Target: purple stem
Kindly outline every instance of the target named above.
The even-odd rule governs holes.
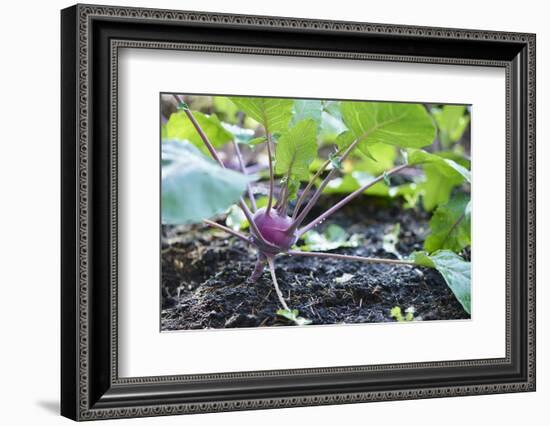
[[[404,164],[396,167],[385,173],[381,175],[369,182],[365,184],[341,200],[336,204],[305,226],[298,231],[298,236],[302,235],[309,230],[316,226],[321,222],[351,201],[355,198],[363,193],[364,191],[378,182],[384,179],[384,176],[389,176],[409,166],[408,164]]]
[[[233,230],[229,228],[215,222],[211,221],[207,219],[204,219],[203,222],[208,225],[212,227],[214,227],[224,231],[240,239],[249,244],[254,245],[253,241],[252,241],[243,234],[239,232]]]
[[[314,206],[321,195],[323,190],[330,181],[338,169],[334,167],[328,174],[325,178],[312,197],[301,212],[288,229],[287,232],[290,233],[294,232],[301,224],[303,222],[307,215]],[[350,144],[341,156],[340,161],[344,161],[349,155],[361,139],[357,138],[352,144]]]
[[[286,217],[286,212],[288,207],[289,195],[290,173],[292,169],[292,165],[291,165],[286,175],[285,184],[283,188],[282,192],[279,197],[281,201],[278,201],[279,206],[278,207],[278,213],[281,217],[281,215],[285,215]]]
[[[266,142],[268,152],[269,170],[270,177],[269,186],[270,187],[269,194],[268,203],[266,207],[266,213],[269,214],[273,202],[274,182],[274,177],[273,166],[271,146],[272,141],[267,124],[265,128],[267,140],[267,144]]]
[[[330,163],[330,160],[327,160],[317,171],[310,181],[308,183],[302,192],[296,203],[292,217],[293,220],[295,220],[299,212],[299,210],[305,199],[309,191],[318,177],[323,173]]]
[[[238,143],[234,139],[233,142],[236,155],[238,159],[239,165],[243,174],[247,176],[247,172],[243,157],[242,156]],[[256,212],[257,208],[255,200],[252,189],[250,183],[247,183],[247,192],[249,197],[253,212]]]
[[[207,149],[211,155],[218,163],[222,168],[226,168],[218,155],[214,147],[201,127],[193,115],[191,111],[187,108],[184,109],[184,111],[187,116],[195,128],[197,132],[203,141]],[[183,99],[180,95],[174,95],[175,99],[180,103],[185,103]]]
[[[358,262],[372,263],[395,264],[401,265],[416,266],[415,262],[400,260],[392,259],[374,258],[358,256],[341,254],[332,253],[312,252],[306,252],[300,251],[290,250],[285,253],[291,256],[321,257],[322,258],[331,258],[343,260],[360,261]]]

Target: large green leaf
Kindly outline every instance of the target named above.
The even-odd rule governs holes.
[[[294,101],[293,111],[293,115],[291,123],[294,125],[303,120],[308,119],[314,120],[318,129],[321,124],[321,120],[323,109],[322,100],[298,99]]]
[[[439,172],[447,177],[460,177],[468,182],[471,182],[471,176],[470,171],[463,166],[451,159],[440,156],[436,154],[432,154],[420,149],[407,149],[408,160],[408,164],[413,165],[419,165],[432,164],[441,171]]]
[[[249,144],[254,138],[254,131],[250,129],[244,128],[237,125],[233,125],[228,123],[222,123],[223,127],[232,134],[235,141],[242,144]]]
[[[431,255],[421,252],[416,252],[411,254],[410,259],[414,261],[417,265],[437,269],[441,274],[449,287],[466,312],[470,315],[471,309],[471,263],[466,261],[456,254],[448,250],[441,250]]]
[[[237,113],[238,113],[238,109],[234,103],[228,98],[224,96],[214,96],[212,99],[212,103],[216,113],[218,114],[223,121],[233,124],[237,124],[238,120]]]
[[[324,101],[323,108],[324,112],[326,112],[332,116],[336,118],[341,120],[342,119],[341,106],[341,101],[331,100],[326,100],[328,101]]]
[[[228,169],[224,169],[205,156],[195,147],[187,141],[177,141],[170,140],[162,142],[162,192],[161,202],[162,224],[185,224],[199,222],[206,218],[222,213],[238,200],[245,189],[250,177]]]
[[[436,206],[446,204],[449,200],[453,188],[461,184],[465,181],[471,182],[470,171],[453,160],[446,158],[417,149],[407,149],[408,161],[409,165],[420,165],[423,167],[426,179],[424,182],[418,184],[423,197],[422,198],[424,208],[429,211],[433,210]]]
[[[431,232],[424,242],[424,248],[427,252],[431,253],[441,249],[448,249],[454,252],[458,252],[471,244],[470,233],[470,198],[464,194],[457,194],[446,204],[438,207],[430,220],[429,225]]]
[[[426,211],[431,211],[439,205],[447,203],[454,188],[462,184],[463,179],[455,176],[445,176],[438,167],[432,164],[427,164],[424,169],[426,180],[418,184],[418,187],[422,196],[422,205]]]
[[[202,152],[207,152],[206,148],[202,139],[184,111],[179,111],[172,114],[166,124],[165,131],[163,135],[166,139],[184,141],[189,141],[194,145],[200,148]],[[216,115],[206,115],[200,112],[194,111],[193,115],[204,132],[214,147],[220,147],[233,139],[233,134],[225,128],[219,120]]]
[[[292,112],[294,101],[290,99],[251,97],[231,97],[230,100],[242,111],[256,121],[262,124],[271,133],[282,133],[288,130],[288,126],[292,116]]]
[[[439,138],[443,147],[447,147],[453,143],[459,141],[468,125],[470,119],[469,115],[465,115],[466,110],[466,106],[462,105],[446,105],[441,108],[442,109],[436,108],[432,110],[432,114],[439,128]]]
[[[277,144],[275,159],[275,173],[283,175],[290,175],[290,177],[302,180],[309,180],[309,165],[317,155],[316,134],[316,124],[314,120],[308,119],[299,122],[287,132],[281,135]]]
[[[376,177],[367,172],[357,171],[352,171],[354,172],[344,174],[342,177],[338,177],[333,179],[328,183],[323,192],[327,194],[338,194],[342,193],[345,194],[353,192],[360,188],[362,186],[374,180]],[[388,187],[385,182],[378,182],[367,189],[364,193],[368,195],[386,197],[390,196]]]
[[[345,146],[358,139],[360,140],[358,147],[363,153],[369,155],[369,145],[376,143],[383,143],[397,146],[403,148],[420,148],[431,144],[435,136],[435,127],[431,118],[424,106],[417,104],[382,102],[359,102],[347,101],[341,103],[341,111],[343,120],[348,129],[337,140],[340,146]]]
[[[382,174],[383,172],[393,168],[397,155],[396,148],[391,145],[380,143],[376,143],[369,146],[369,150],[370,156],[363,155],[360,162],[356,162],[353,166],[354,171],[355,170],[365,171],[375,176]]]
[[[438,156],[452,160],[468,170],[470,170],[471,166],[471,161],[462,153],[457,152],[457,150],[453,150],[455,151],[438,151],[437,154]]]
[[[323,192],[329,194],[347,194],[355,191],[364,185],[377,178],[367,172],[357,171],[345,174],[341,177],[334,178],[328,183]],[[412,197],[418,200],[419,190],[416,184],[411,183],[394,186],[390,186],[384,181],[379,181],[364,191],[365,195],[394,198],[400,196],[404,197],[407,201],[411,200],[411,205],[417,202],[412,203]]]
[[[326,111],[322,111],[320,128],[319,137],[320,141],[325,144],[335,143],[339,135],[346,131],[347,129],[341,119],[332,115]]]

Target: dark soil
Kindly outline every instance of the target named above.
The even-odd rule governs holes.
[[[277,316],[276,312],[280,307],[267,269],[255,284],[246,283],[256,261],[256,252],[244,243],[223,233],[199,226],[162,226],[162,297],[161,330],[250,327],[281,325],[292,325],[285,319]],[[469,318],[442,278],[435,270],[405,266],[372,264],[306,257],[281,256],[276,259],[276,272],[281,289],[290,308],[299,310],[300,315],[317,324],[362,323],[396,321],[389,313],[397,305],[404,311],[408,308],[414,308],[414,320],[444,320]],[[410,209],[406,210],[394,203],[390,206],[377,199],[363,198],[347,206],[322,225],[336,223],[345,228],[350,235],[357,233],[364,237],[363,244],[356,248],[340,248],[332,252],[357,255],[395,258],[381,247],[383,237],[395,223],[400,223],[401,230],[396,248],[403,257],[421,248],[427,229],[427,214]],[[354,275],[349,281],[336,280],[345,274]],[[335,200],[325,199],[328,206]]]

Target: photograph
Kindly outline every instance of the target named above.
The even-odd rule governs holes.
[[[471,106],[359,100],[286,98],[208,94],[160,93],[161,222],[161,289],[160,330],[164,331],[431,321],[468,320],[471,314],[471,176]]]

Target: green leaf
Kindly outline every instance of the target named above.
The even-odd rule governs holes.
[[[304,325],[308,325],[312,323],[312,321],[308,319],[299,316],[299,311],[295,309],[291,310],[283,309],[279,309],[276,313],[277,315],[282,317],[300,326]]]
[[[322,101],[323,109],[321,113],[321,122],[320,126],[319,139],[321,143],[335,143],[340,134],[347,130],[347,128],[343,122],[340,109],[340,101]]]
[[[388,196],[392,198],[398,197],[402,197],[406,201],[405,208],[414,208],[417,204],[421,194],[421,188],[417,183],[413,182],[411,183],[407,183],[396,186],[393,186],[388,189]]]
[[[254,132],[253,130],[240,127],[239,126],[227,123],[222,123],[222,126],[233,135],[233,139],[237,142],[243,144],[249,144],[253,140]]]
[[[471,182],[471,176],[470,171],[463,166],[451,159],[440,156],[436,154],[432,154],[420,149],[407,149],[408,159],[408,164],[413,165],[418,165],[430,164],[435,166],[439,169],[441,173],[447,177],[456,177],[460,176],[468,182]]]
[[[426,181],[418,184],[422,194],[422,203],[425,210],[430,211],[438,206],[448,202],[453,189],[463,183],[463,180],[456,177],[445,177],[439,168],[433,165],[426,165],[424,169]]]
[[[423,252],[414,252],[410,254],[409,259],[412,261],[417,265],[426,267],[431,268],[435,268],[435,264],[431,258],[427,253]]]
[[[288,199],[291,201],[295,199],[296,199],[298,191],[300,187],[300,181],[299,179],[295,179],[291,177],[291,178],[288,183]]]
[[[396,321],[401,322],[408,322],[413,321],[415,309],[412,307],[406,309],[406,315],[403,315],[401,308],[398,306],[396,306],[392,308],[390,312],[390,316],[394,318]]]
[[[337,142],[341,146],[346,146],[357,139],[361,140],[357,148],[366,155],[370,155],[368,147],[375,143],[383,143],[405,148],[420,148],[431,144],[435,136],[435,127],[430,116],[424,107],[419,104],[380,102],[359,102],[347,101],[341,103],[342,118],[348,130],[339,136]]]
[[[422,165],[426,177],[426,181],[418,184],[422,192],[423,198],[423,205],[426,210],[431,211],[438,205],[446,204],[449,200],[453,188],[460,185],[465,181],[470,182],[471,179],[469,170],[452,160],[421,150],[407,149],[408,163],[411,165]]]
[[[448,250],[440,250],[433,254],[429,255],[422,252],[416,252],[411,254],[410,259],[420,266],[428,267],[437,269],[441,274],[449,287],[466,312],[470,315],[471,309],[471,267],[470,262],[467,262],[458,255]]]
[[[301,238],[305,244],[297,248],[303,251],[328,251],[343,247],[358,247],[361,242],[361,237],[358,233],[351,236],[341,227],[332,223],[322,233],[312,230],[305,233]]]
[[[431,232],[424,242],[424,248],[427,252],[431,253],[441,249],[448,249],[455,252],[459,252],[465,247],[471,245],[470,232],[470,202],[469,197],[464,194],[458,194],[446,204],[438,207],[432,217],[429,223]]]
[[[291,124],[294,125],[298,123],[303,120],[309,119],[314,120],[318,130],[321,124],[322,110],[323,108],[321,100],[296,99],[298,100],[294,100],[293,113]]]
[[[221,119],[227,122],[232,124],[236,124],[238,120],[237,117],[238,109],[232,101],[228,98],[223,96],[215,96],[211,99],[216,113],[220,115]]]
[[[471,162],[468,158],[465,157],[463,152],[461,153],[455,151],[457,150],[453,151],[438,151],[437,154],[438,156],[452,160],[468,170],[470,170]]]
[[[258,145],[262,143],[266,142],[267,138],[264,136],[260,136],[262,137],[259,137],[252,139],[248,142],[249,145],[254,146]]]
[[[224,169],[202,154],[198,149],[188,142],[170,141],[162,141],[162,157],[161,212],[163,224],[181,224],[196,223],[225,211],[240,198],[245,189],[247,183],[253,178],[228,169]]]
[[[203,152],[208,152],[202,139],[184,111],[179,111],[172,114],[166,124],[166,130],[165,135],[166,139],[183,141],[187,140],[197,147]],[[222,146],[233,139],[233,134],[224,128],[217,116],[213,114],[209,116],[199,112],[193,112],[193,115],[203,130],[214,147],[217,148]]]
[[[252,97],[231,97],[230,100],[243,112],[256,121],[260,123],[271,133],[280,132],[287,132],[289,123],[292,117],[292,110],[294,103],[291,99],[268,98]]]
[[[275,172],[278,174],[289,175],[301,180],[309,180],[309,165],[317,155],[316,134],[316,126],[313,120],[308,119],[301,121],[280,137],[276,147],[275,164]]]
[[[446,250],[441,250],[430,256],[436,268],[442,275],[454,294],[467,312],[470,313],[471,309],[471,267],[470,262],[465,261],[461,257],[454,253]]]
[[[344,174],[342,177],[332,179],[325,188],[323,192],[328,194],[339,193],[350,193],[360,188],[360,187],[373,180],[375,177],[366,172],[358,171],[352,171],[354,172]],[[389,196],[389,187],[383,182],[378,182],[367,189],[364,193],[368,195],[385,197]]]
[[[361,153],[360,157],[361,161],[353,165],[354,170],[366,171],[372,175],[377,176],[394,167],[397,154],[396,148],[391,145],[379,143],[369,145],[369,152],[370,156],[367,156]]]
[[[437,108],[432,110],[432,114],[439,128],[439,138],[443,147],[447,148],[453,143],[459,141],[467,127],[470,120],[469,115],[465,115],[466,110],[466,106],[462,105],[445,105],[442,109]]]
[[[327,100],[329,101],[323,101],[323,111],[338,119],[342,120],[341,105],[341,101],[331,100]]]

